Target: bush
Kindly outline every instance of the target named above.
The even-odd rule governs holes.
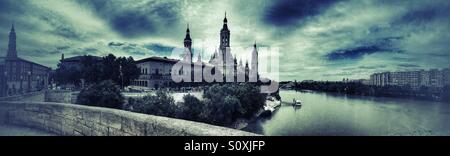
[[[107,80],[101,82],[97,84],[91,85],[81,91],[77,98],[77,102],[75,103],[79,104],[91,106],[95,106],[111,108],[121,109],[124,102],[124,98],[120,91],[120,90],[119,86],[115,85],[112,80]]]
[[[201,115],[204,107],[204,103],[194,96],[189,94],[188,94],[183,97],[183,101],[184,101],[181,105],[179,110],[178,113],[179,118],[195,121],[202,121],[202,119]]]
[[[165,92],[159,91],[154,95],[150,95],[140,98],[129,100],[130,105],[133,107],[133,111],[148,114],[161,116],[182,118],[188,120],[204,122],[217,125],[228,126],[239,118],[246,118],[251,117],[262,108],[265,102],[265,94],[261,94],[257,86],[249,84],[224,84],[222,85],[216,84],[205,90],[203,95],[204,101],[200,100],[194,96],[189,94],[183,97],[184,101],[176,105],[173,98]]]
[[[242,84],[238,86],[236,86],[236,91],[235,95],[240,102],[241,106],[243,110],[240,115],[243,117],[247,118],[251,117],[264,106],[266,99],[266,95],[261,93],[259,87],[251,84]]]
[[[227,126],[236,120],[242,110],[239,100],[236,97],[232,96],[227,96],[223,98],[223,101],[219,102],[215,100],[206,99],[205,102],[205,107],[203,110],[202,117],[204,120],[204,122],[214,124],[216,125]]]
[[[148,95],[142,98],[135,99],[132,103],[130,103],[132,106],[134,111],[137,112],[147,114],[157,115],[158,116],[175,117],[176,112],[177,108],[174,99],[167,93],[162,91],[158,91],[157,90],[156,95]]]
[[[212,86],[205,90],[204,94],[205,102],[205,106],[203,116],[204,122],[222,125],[230,124],[238,118],[248,118],[253,117],[254,114],[262,108],[265,102],[266,95],[261,93],[258,86],[250,84],[246,84],[227,84],[221,85],[217,84]]]

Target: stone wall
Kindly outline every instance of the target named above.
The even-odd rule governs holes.
[[[45,102],[49,102],[66,103],[76,103],[76,99],[79,92],[67,91],[62,91],[50,90],[45,93]]]
[[[184,120],[155,116],[136,113],[121,110],[86,106],[71,104],[44,102],[21,102],[0,102],[0,124],[10,124],[35,128],[45,130],[60,135],[102,136],[236,136],[240,136],[257,135],[255,134],[233,129]]]
[[[35,92],[27,93],[20,95],[11,96],[5,97],[0,97],[0,101],[25,101],[40,102],[44,102],[45,100],[45,92],[47,91],[38,91],[40,92]]]

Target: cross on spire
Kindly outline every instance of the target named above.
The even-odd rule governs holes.
[[[224,22],[226,25],[227,21],[227,15],[225,10],[225,15]]]
[[[190,31],[189,27],[189,23],[187,23],[187,28],[186,32],[189,33]]]
[[[11,32],[15,32],[14,24],[12,24],[11,28]]]

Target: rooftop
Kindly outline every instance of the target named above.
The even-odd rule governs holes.
[[[98,60],[100,60],[103,58],[96,56],[87,55],[85,56],[77,56],[66,58],[60,61],[63,62],[77,62],[81,61],[84,57],[91,57]]]
[[[6,61],[21,61],[29,63],[35,65],[46,68],[50,70],[51,70],[51,68],[37,63],[23,59],[19,57],[15,58],[0,57],[0,63],[4,63]]]
[[[152,61],[156,62],[171,63],[176,63],[180,61],[180,60],[168,58],[166,57],[161,57],[153,56],[151,57],[135,61],[137,62],[135,63],[140,63]]]

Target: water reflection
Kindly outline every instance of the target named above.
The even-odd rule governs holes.
[[[284,101],[290,101],[294,98],[302,100],[302,107],[283,104],[271,118],[261,119],[249,125],[245,130],[267,135],[450,135],[450,124],[446,124],[450,117],[450,106],[445,103],[407,99],[384,98],[355,96],[309,92],[300,92],[283,90],[279,93]]]

